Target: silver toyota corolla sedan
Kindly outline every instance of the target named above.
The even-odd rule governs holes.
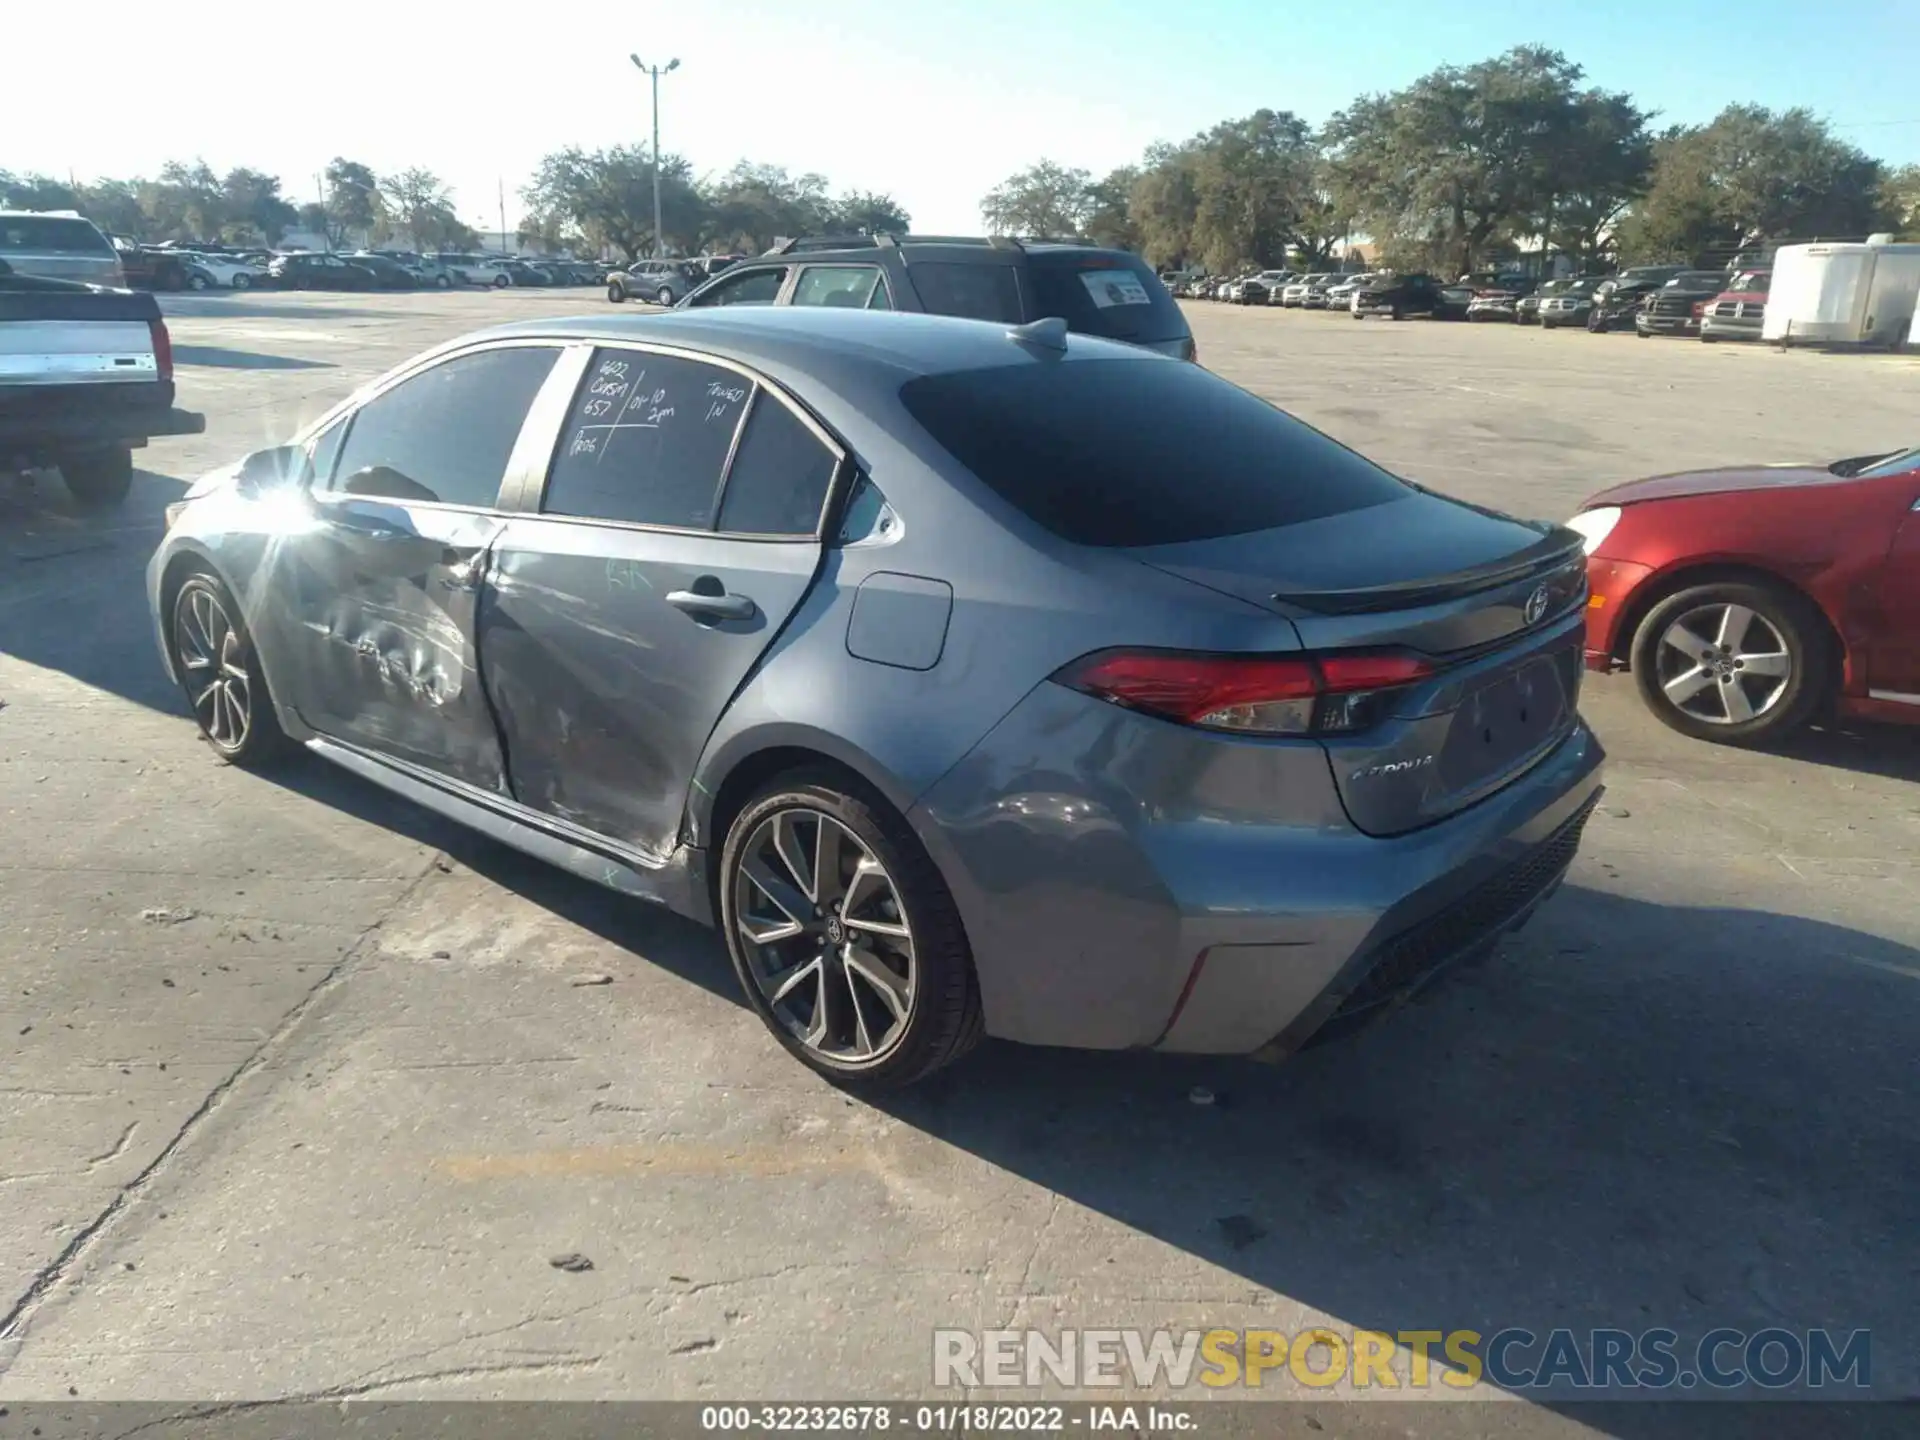
[[[260,764],[297,745],[582,876],[719,926],[750,1002],[784,1046],[835,1080],[903,1084],[957,1058],[983,1033],[1036,1044],[1279,1056],[1366,1017],[1527,918],[1563,878],[1600,789],[1601,747],[1577,714],[1586,587],[1579,536],[1453,501],[1406,482],[1207,370],[1063,329],[796,306],[531,322],[475,334],[423,355],[363,389],[294,439],[201,479],[175,507],[148,576],[160,647],[216,754]]]

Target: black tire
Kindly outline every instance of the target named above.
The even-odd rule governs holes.
[[[189,289],[198,292],[208,289],[209,283],[205,275],[198,272],[195,272],[189,275],[187,283]]]
[[[984,1031],[980,999],[964,925],[942,876],[906,822],[883,799],[836,772],[798,771],[774,780],[743,807],[729,827],[722,849],[717,883],[720,924],[738,978],[749,1003],[781,1045],[803,1063],[838,1085],[876,1090],[905,1087],[959,1059],[978,1042]],[[912,996],[898,1035],[874,1058],[843,1062],[807,1044],[779,1019],[755,977],[757,957],[743,937],[737,897],[744,849],[762,823],[784,811],[823,814],[845,827],[882,865],[900,901],[899,912],[910,927],[915,971]]]
[[[627,296],[624,287],[617,283],[611,281],[607,287],[607,298],[610,303],[625,303]]]
[[[1641,697],[1657,719],[1690,738],[1735,746],[1758,747],[1776,744],[1803,728],[1833,694],[1837,654],[1825,619],[1809,600],[1782,584],[1728,579],[1687,587],[1661,600],[1646,615],[1634,633],[1629,660]],[[1749,721],[1706,720],[1676,704],[1666,690],[1662,637],[1689,614],[1735,605],[1751,611],[1782,643],[1790,671],[1778,694]],[[1676,658],[1671,667],[1677,669],[1686,662]],[[1745,687],[1748,683],[1736,678],[1731,683]]]
[[[112,509],[124,503],[130,491],[133,469],[131,451],[126,449],[105,449],[61,457],[58,465],[69,492],[78,507],[92,511]]]
[[[442,273],[435,276],[434,283],[436,288],[443,289],[451,288],[452,281],[446,274]]]
[[[511,280],[509,276],[503,273],[497,273],[492,282],[495,289],[506,288],[511,284]]]
[[[664,308],[670,308],[674,305],[676,297],[672,289],[663,285],[657,292],[655,298],[657,303]]]
[[[253,281],[251,276],[243,271],[239,271],[234,274],[230,283],[233,290],[243,290],[251,288]]]
[[[182,583],[167,614],[167,642],[175,673],[204,741],[222,762],[257,770],[286,758],[296,747],[281,727],[254,646],[239,607],[223,581],[209,572],[197,571]],[[193,680],[200,671],[190,670],[184,646],[182,624],[194,625],[206,612],[202,601],[210,602],[226,621],[232,644],[220,643],[219,662],[244,670],[247,711],[245,728],[221,734],[210,719],[216,705]],[[231,677],[218,681],[233,693]]]

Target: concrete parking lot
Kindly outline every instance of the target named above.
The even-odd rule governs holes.
[[[948,1077],[880,1105],[843,1096],[785,1058],[741,1002],[715,939],[483,841],[315,763],[266,779],[213,762],[154,657],[140,575],[166,503],[202,468],[274,440],[410,352],[495,319],[604,307],[596,291],[382,296],[238,295],[167,299],[184,404],[208,413],[207,435],[153,445],[127,510],[102,522],[72,515],[55,483],[0,493],[0,1386],[0,1398],[888,1396],[928,1393],[933,1327],[1616,1328],[1871,1329],[1874,1395],[1920,1392],[1920,1095],[1912,1084],[1920,989],[1920,732],[1816,733],[1787,754],[1749,755],[1680,740],[1641,712],[1626,681],[1592,681],[1585,707],[1613,756],[1609,791],[1566,888],[1527,930],[1364,1035],[1282,1066],[984,1047]],[[1414,479],[1502,509],[1561,517],[1602,483],[1696,464],[1859,454],[1916,441],[1920,361],[1192,305],[1202,361]],[[1511,1406],[1512,1433],[1636,1432],[1632,1424]],[[1263,1394],[1312,1394],[1275,1374]]]

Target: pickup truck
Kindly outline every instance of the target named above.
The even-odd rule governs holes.
[[[204,416],[176,408],[171,341],[156,299],[150,294],[15,273],[0,260],[0,473],[58,467],[75,502],[84,509],[117,507],[129,494],[133,451],[157,436],[197,434],[205,430]]]

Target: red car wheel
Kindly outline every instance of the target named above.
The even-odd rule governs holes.
[[[1632,644],[1631,667],[1644,702],[1664,724],[1692,738],[1731,745],[1758,746],[1778,742],[1803,727],[1831,692],[1833,647],[1825,620],[1812,604],[1787,587],[1742,581],[1721,581],[1687,587],[1657,603],[1640,623]]]

